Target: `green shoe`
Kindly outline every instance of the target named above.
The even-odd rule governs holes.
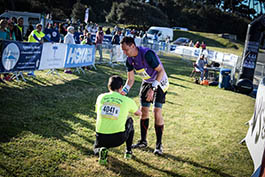
[[[102,165],[106,165],[107,163],[107,161],[108,149],[104,147],[102,147],[101,149],[100,147],[99,156],[99,164]]]
[[[128,159],[132,159],[132,151],[126,151],[124,155],[124,158],[130,160]]]

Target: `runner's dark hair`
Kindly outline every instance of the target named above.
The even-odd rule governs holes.
[[[133,44],[136,45],[134,39],[134,38],[127,36],[126,36],[121,40],[120,44],[124,44],[125,42],[125,44],[130,46],[131,45]]]
[[[123,84],[123,80],[120,76],[116,75],[114,75],[110,77],[108,82],[108,86],[109,90],[114,91],[120,89]]]

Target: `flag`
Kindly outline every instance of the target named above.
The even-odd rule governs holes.
[[[89,8],[87,8],[85,12],[85,15],[84,22],[88,23],[89,15]]]

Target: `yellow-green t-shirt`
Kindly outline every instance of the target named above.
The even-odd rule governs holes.
[[[40,40],[46,35],[44,33],[40,31],[39,33],[37,30],[36,28],[35,31],[34,29],[28,37],[28,42],[39,42],[33,37],[34,33],[39,40]]]
[[[125,131],[125,126],[127,118],[129,112],[134,113],[138,110],[138,108],[135,102],[135,101],[128,97],[124,96],[117,92],[108,92],[110,93],[105,93],[98,96],[96,104],[97,121],[96,122],[96,133],[111,134]]]

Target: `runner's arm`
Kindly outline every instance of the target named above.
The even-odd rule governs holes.
[[[132,85],[133,87],[134,81],[134,70],[127,72],[127,80],[125,85],[129,85],[131,89]]]
[[[158,73],[156,79],[159,83],[160,82],[163,76],[165,71],[164,70],[162,66],[161,65],[160,63],[155,69]]]
[[[123,88],[123,89],[121,93],[123,95],[129,94],[128,93],[129,91],[132,86],[133,86],[134,82],[134,70],[130,70],[132,71],[128,71],[127,74],[127,79],[124,87]]]

